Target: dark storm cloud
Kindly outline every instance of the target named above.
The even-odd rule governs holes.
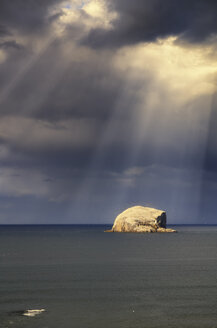
[[[70,63],[69,67],[62,65],[61,61],[58,63],[58,54],[50,56],[55,48],[52,48],[45,53],[20,83],[12,92],[12,97],[5,102],[1,115],[12,115],[17,112],[17,105],[19,102],[19,115],[29,116],[50,121],[57,121],[72,117],[96,117],[104,119],[109,117],[116,103],[121,90],[121,78],[109,69],[109,64],[106,66],[104,60],[100,60],[86,63]],[[55,70],[60,70],[60,74],[55,77],[55,83],[52,87],[52,68],[55,64]],[[43,82],[41,82],[42,75],[44,78]],[[31,93],[34,89],[34,95]],[[41,103],[36,106],[39,101]]]
[[[119,16],[113,23],[113,28],[109,31],[99,28],[93,29],[89,32],[88,36],[83,39],[83,43],[94,48],[101,47],[116,47],[144,42],[156,41],[156,39],[171,36],[177,36],[181,39],[191,42],[204,42],[217,33],[217,22],[216,18],[217,4],[216,0],[185,0],[181,1],[177,0],[137,0],[133,1],[127,0],[110,0],[110,7],[117,12]]]
[[[74,204],[92,213],[92,217],[104,208],[112,214],[114,197],[118,208],[119,198],[129,187],[131,200],[142,203],[143,199],[154,199],[164,207],[160,185],[171,194],[177,171],[200,169],[200,144],[195,145],[192,135],[191,122],[186,122],[186,116],[172,111],[168,114],[167,92],[159,105],[148,111],[146,103],[153,86],[155,94],[159,88],[149,71],[130,75],[126,64],[122,70],[115,61],[115,52],[110,48],[147,41],[171,35],[177,35],[185,40],[204,41],[216,32],[216,23],[213,19],[216,7],[215,1],[158,1],[120,0],[110,1],[108,8],[119,13],[119,18],[113,22],[113,30],[95,29],[87,33],[93,20],[84,25],[90,17],[81,10],[77,13],[81,21],[55,24],[63,14],[60,7],[60,1],[50,0],[18,0],[14,1],[2,0],[0,4],[0,50],[3,54],[0,70],[0,158],[1,187],[0,192],[10,206],[6,204],[0,216],[3,222],[7,222],[7,218],[14,223],[16,217],[23,222],[40,222],[60,222],[58,216],[67,218],[71,223],[71,217],[65,213],[65,204]],[[214,123],[210,123],[210,136],[207,141],[206,167],[208,171],[215,163]],[[191,110],[197,109],[195,116],[188,112],[189,117],[199,118],[200,103]],[[194,129],[195,135],[201,128],[202,120],[198,118],[198,124]],[[181,181],[176,183],[176,189],[183,188]],[[163,119],[164,116],[171,118],[172,125]],[[78,219],[88,214],[78,212]],[[144,99],[141,105],[139,98],[141,93]],[[81,38],[86,46],[78,45]],[[62,30],[61,38],[54,33],[60,33],[58,29]],[[43,213],[38,220],[39,208]],[[191,178],[184,183],[193,183]],[[213,118],[217,115],[213,109]],[[135,174],[137,179],[133,180]]]
[[[74,117],[96,117],[104,120],[108,118],[113,110],[123,87],[123,77],[119,76],[112,67],[110,60],[111,54],[104,53],[102,57],[95,54],[84,54],[83,62],[76,58],[74,61],[69,58],[63,59],[62,49],[64,48],[64,44],[60,41],[54,40],[40,56],[34,60],[34,62],[10,91],[10,97],[1,98],[1,107],[0,116],[17,115],[29,117],[33,117],[47,121],[57,121]],[[14,79],[19,69],[26,66],[31,55],[31,51],[14,41],[5,41],[0,44],[0,48],[7,50],[12,47],[24,51],[17,53],[11,53],[5,64],[0,67],[0,85],[3,89],[7,82]]]
[[[23,48],[22,45],[19,44],[15,41],[6,41],[4,42],[0,42],[0,48],[6,49],[10,49],[10,48],[19,50]]]
[[[22,0],[11,1],[5,0],[0,0],[0,21],[2,26],[8,30],[13,29],[18,30],[29,33],[40,30],[48,24],[49,10],[50,6],[55,5],[53,4],[59,3],[59,0],[28,0],[30,1]]]
[[[0,37],[8,35],[10,35],[10,33],[4,25],[0,25]]]

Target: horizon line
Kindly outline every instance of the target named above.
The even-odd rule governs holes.
[[[113,223],[0,223],[0,227],[3,226],[74,226],[94,226],[99,225],[97,226],[108,225],[113,225]],[[203,223],[199,224],[189,223],[169,223],[171,224],[167,224],[167,226],[217,226],[217,223]]]

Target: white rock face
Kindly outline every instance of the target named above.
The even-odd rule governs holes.
[[[117,216],[115,220],[111,231],[114,232],[177,232],[172,229],[166,229],[166,212],[164,211],[152,208],[140,206],[135,206],[127,209]]]

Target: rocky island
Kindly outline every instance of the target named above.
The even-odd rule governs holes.
[[[161,210],[156,209],[142,206],[134,206],[127,209],[118,215],[115,220],[113,226],[111,230],[107,230],[107,232],[126,232],[141,233],[150,232],[148,233],[157,232],[176,232],[176,230],[166,228],[166,212]]]

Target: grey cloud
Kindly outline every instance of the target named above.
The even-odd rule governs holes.
[[[0,1],[0,18],[1,24],[6,26],[6,28],[10,28],[22,31],[26,31],[28,33],[35,32],[40,30],[48,24],[49,10],[50,6],[57,4],[61,1],[57,0],[45,0],[41,1],[31,0],[30,1],[20,0],[15,1],[12,3],[5,0]]]
[[[113,23],[113,29],[108,31],[103,29],[92,29],[86,37],[81,42],[94,48],[105,47],[117,47],[134,44],[141,42],[146,42],[155,41],[156,39],[171,36],[178,36],[180,40],[183,39],[192,42],[204,42],[217,33],[217,24],[216,17],[217,5],[216,1],[210,0],[186,0],[182,1],[174,0],[168,0],[164,1],[156,0],[138,0],[134,1],[118,0],[111,0],[110,3],[113,9],[118,13],[119,17]]]
[[[3,199],[8,202],[12,201],[11,210],[5,208],[1,223],[7,219],[13,222],[16,214],[18,222],[29,222],[28,217],[34,222],[60,222],[61,216],[70,223],[74,218],[88,221],[87,213],[93,217],[95,223],[107,219],[111,222],[116,211],[125,206],[141,203],[145,200],[153,206],[172,209],[176,205],[169,203],[175,189],[178,200],[187,189],[189,197],[196,189],[193,180],[196,176],[191,172],[200,172],[202,164],[207,172],[213,170],[216,164],[216,138],[215,129],[216,107],[213,105],[207,142],[203,162],[201,156],[203,123],[206,100],[203,96],[193,103],[188,113],[195,121],[187,121],[184,111],[177,112],[171,108],[164,87],[159,105],[150,110],[146,104],[151,89],[155,82],[153,76],[148,71],[139,76],[134,77],[135,81],[128,84],[129,76],[126,71],[117,70],[113,62],[116,52],[108,48],[152,40],[169,35],[178,35],[182,38],[195,40],[206,40],[215,30],[211,10],[214,12],[215,3],[210,1],[192,1],[188,2],[166,1],[117,1],[109,3],[121,16],[114,23],[114,31],[93,29],[85,40],[86,45],[100,49],[92,50],[74,43],[86,32],[81,23],[69,26],[65,29],[62,39],[53,40],[44,51],[35,56],[32,48],[27,46],[23,51],[9,51],[19,46],[18,40],[7,41],[6,35],[10,29],[15,30],[24,35],[28,40],[32,40],[32,34],[36,33],[35,41],[40,41],[40,30],[45,31],[41,36],[46,37],[46,30],[62,13],[48,16],[49,8],[59,1],[24,1],[18,0],[12,7],[7,0],[0,3],[1,32],[4,37],[1,41],[1,48],[9,52],[0,69],[0,88],[4,91],[1,95],[0,126],[0,143],[1,175],[4,179],[4,187],[1,191]],[[139,108],[139,90],[144,96],[143,117]],[[179,206],[181,218],[183,206],[190,211],[189,201],[185,199]],[[207,30],[200,34],[199,27],[207,25]],[[107,213],[105,218],[99,217],[103,208]],[[204,6],[201,13],[196,7]],[[211,192],[208,185],[206,195]],[[164,189],[162,196],[160,186]],[[67,50],[67,57],[63,50]]]
[[[123,87],[123,78],[116,73],[109,61],[111,54],[105,53],[100,57],[96,54],[84,54],[84,58],[81,62],[76,58],[74,62],[69,58],[63,58],[62,50],[63,44],[57,41],[52,43],[35,61],[23,75],[10,91],[10,97],[1,98],[2,109],[0,115],[20,115],[33,117],[44,120],[53,121],[57,121],[73,117],[100,117],[104,120],[109,117],[118,99]],[[25,69],[31,55],[27,50],[21,54],[13,54],[8,58],[7,63],[0,68],[0,85],[7,85],[7,81],[13,80],[20,68]]]
[[[15,41],[3,41],[5,42],[0,42],[0,48],[6,49],[10,49],[10,48],[19,50],[23,48],[23,46]]]
[[[2,37],[7,36],[12,34],[9,32],[5,26],[0,24],[0,37]]]

